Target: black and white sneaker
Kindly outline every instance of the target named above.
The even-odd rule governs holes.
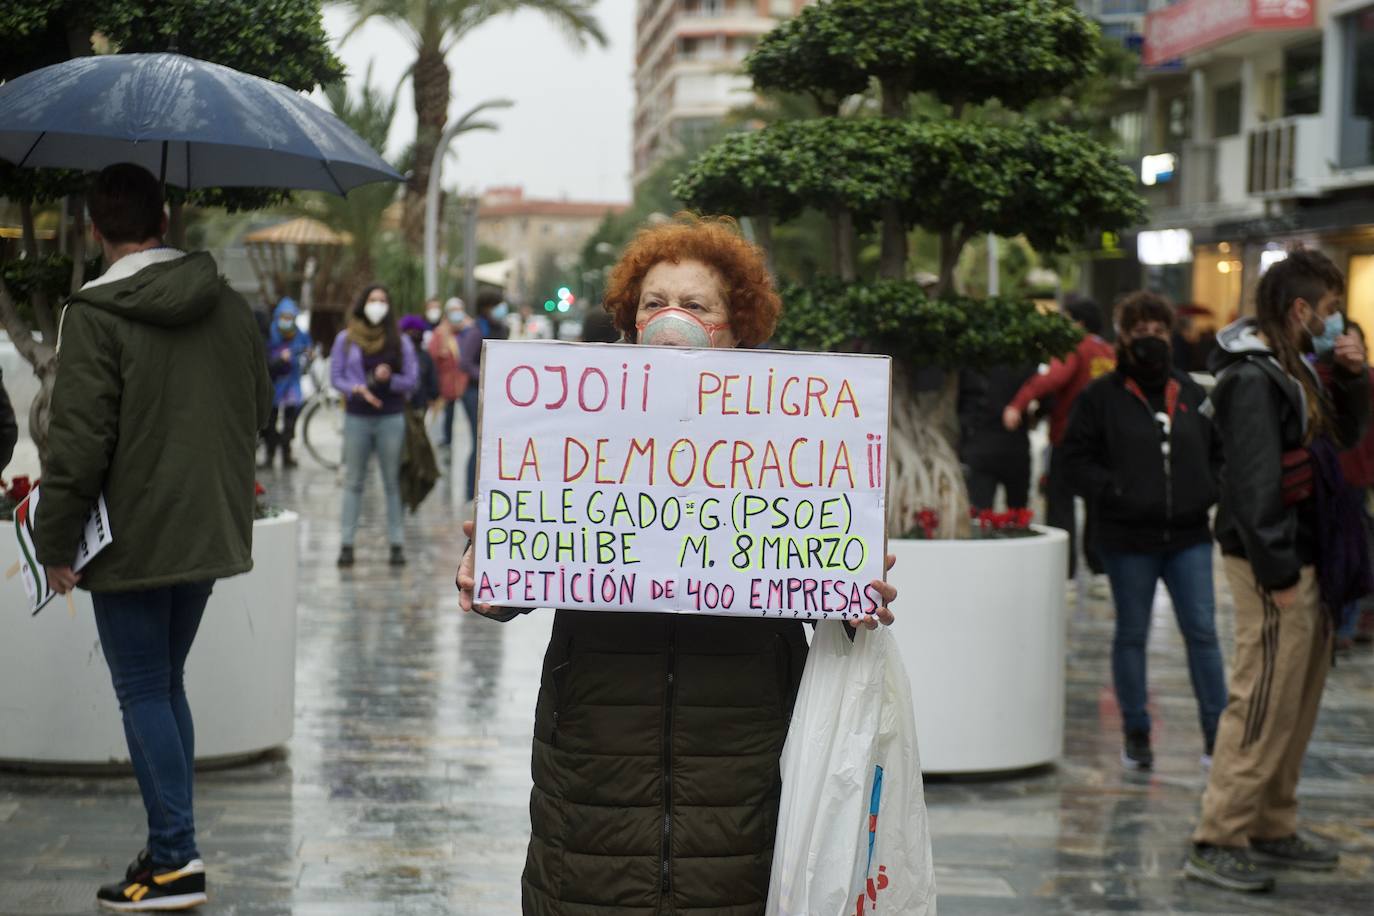
[[[1122,764],[1129,771],[1147,771],[1153,768],[1153,755],[1150,744],[1150,737],[1148,732],[1127,732],[1125,740],[1125,746],[1122,753]]]
[[[1311,871],[1332,871],[1339,867],[1339,855],[1334,849],[1308,840],[1297,833],[1288,837],[1268,840],[1252,839],[1250,844],[1251,858],[1262,865]]]
[[[1242,892],[1259,893],[1272,891],[1275,885],[1274,877],[1257,866],[1246,849],[1211,845],[1195,844],[1185,865],[1185,874],[1189,877],[1224,889]]]
[[[193,859],[179,866],[168,867],[153,865],[144,851],[128,869],[125,880],[100,887],[97,896],[98,904],[108,909],[123,912],[144,912],[184,910],[207,903],[205,871],[202,859]]]

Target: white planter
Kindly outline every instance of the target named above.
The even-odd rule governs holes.
[[[1067,535],[1058,529],[1037,528],[1043,536],[992,540],[891,540],[888,549],[898,560],[889,577],[899,591],[897,623],[894,628],[911,682],[922,768],[926,773],[972,773],[1019,769],[1052,762],[1061,755],[1064,721]]]
[[[298,533],[298,515],[288,513],[254,523],[253,572],[217,583],[186,665],[187,692],[196,721],[196,759],[232,758],[259,752],[285,743],[293,734],[294,710]],[[64,598],[57,598],[36,617],[30,617],[22,582],[18,577],[0,581],[0,609],[4,622],[4,639],[0,643],[0,760],[32,764],[117,764],[129,761],[119,710],[97,635],[89,593],[77,591],[75,616],[70,616]],[[0,569],[7,569],[17,560],[17,547],[8,521],[0,535]]]

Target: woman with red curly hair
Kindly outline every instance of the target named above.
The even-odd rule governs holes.
[[[573,916],[692,913],[696,916],[761,916],[765,911],[781,787],[779,763],[808,647],[798,621],[666,614],[558,610],[545,659],[535,717],[530,842],[521,889],[525,916]],[[763,256],[726,221],[686,217],[639,232],[612,273],[604,305],[626,341],[650,344],[726,348],[758,346],[772,335],[781,307]],[[510,620],[520,611],[473,603],[473,561],[470,547],[459,570],[460,606],[499,620]],[[861,625],[891,624],[892,612],[883,606]],[[896,589],[876,581],[887,605],[896,597]]]

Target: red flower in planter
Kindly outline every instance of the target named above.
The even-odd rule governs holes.
[[[266,488],[259,482],[255,481],[255,496],[260,498],[265,496],[267,492]]]
[[[916,520],[926,539],[933,539],[935,530],[939,525],[939,518],[938,514],[935,510],[927,508],[917,513]]]

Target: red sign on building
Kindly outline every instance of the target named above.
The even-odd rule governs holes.
[[[1249,31],[1313,28],[1315,21],[1315,0],[1186,0],[1146,16],[1143,61],[1146,66],[1157,66]]]

